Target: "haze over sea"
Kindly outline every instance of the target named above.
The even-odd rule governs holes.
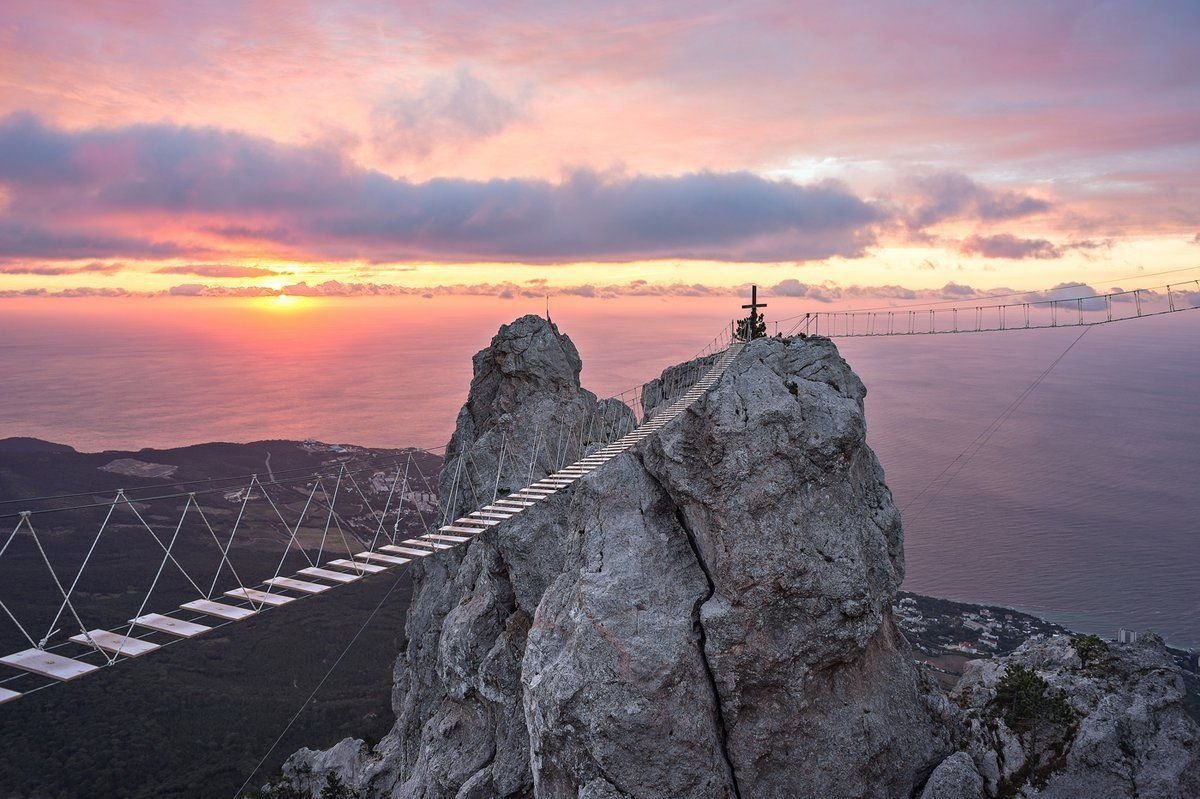
[[[1013,606],[1084,631],[1113,635],[1119,626],[1160,631],[1173,645],[1200,647],[1200,361],[1196,351],[1200,311],[1092,328],[972,458],[959,457],[1079,334],[1079,329],[837,341],[841,351],[868,386],[869,436],[905,517],[908,591]],[[462,297],[302,299],[5,300],[0,307],[0,436],[33,436],[89,450],[171,447],[203,442],[309,438],[370,446],[439,446],[446,441],[470,380],[470,355],[485,345],[497,326],[524,312],[542,312],[541,301]],[[737,303],[728,298],[554,299],[552,316],[582,352],[584,385],[603,396],[630,388],[699,350],[734,314]],[[769,320],[817,308],[786,298],[770,298]],[[948,483],[930,482],[950,465]]]

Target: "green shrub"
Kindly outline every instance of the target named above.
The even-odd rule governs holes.
[[[319,795],[319,799],[357,799],[358,794],[343,783],[340,777],[334,772],[327,773],[326,782]]]
[[[1084,668],[1102,661],[1109,651],[1108,645],[1098,635],[1085,635],[1072,638],[1071,643],[1079,656]]]
[[[1062,692],[1051,692],[1048,683],[1032,669],[1016,664],[1012,664],[1006,667],[1004,675],[998,683],[995,696],[991,704],[993,712],[1000,716],[1011,729],[1023,732],[1036,732],[1047,727],[1064,727],[1072,722],[1073,714]]]

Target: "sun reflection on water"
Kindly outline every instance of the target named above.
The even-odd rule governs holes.
[[[312,298],[298,296],[281,293],[276,295],[260,298],[256,298],[255,305],[261,309],[277,312],[291,312],[308,308],[312,303]]]

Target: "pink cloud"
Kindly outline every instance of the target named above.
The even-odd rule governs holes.
[[[267,268],[220,264],[194,264],[162,267],[154,270],[156,274],[191,275],[212,278],[243,278],[286,275],[291,273]]]
[[[1051,202],[1025,193],[1008,190],[995,190],[979,184],[965,175],[952,173],[910,177],[904,184],[911,196],[912,209],[908,214],[908,226],[918,230],[949,220],[969,219],[987,222],[1017,219],[1043,213],[1051,208]]]
[[[0,120],[0,182],[18,201],[11,206],[28,219],[68,220],[106,230],[128,221],[143,229],[150,218],[178,227],[193,219],[199,232],[248,225],[266,238],[272,230],[291,231],[283,244],[312,258],[326,257],[377,260],[520,261],[546,263],[585,260],[613,261],[666,257],[752,261],[811,260],[834,256],[859,257],[874,243],[876,229],[888,212],[835,183],[800,184],[768,180],[752,174],[700,172],[666,176],[600,174],[584,170],[572,172],[556,183],[538,180],[434,180],[416,183],[357,167],[335,153],[316,147],[289,146],[225,131],[152,125],[73,132],[52,128],[27,115]],[[135,257],[178,255],[196,249],[194,241],[158,243],[106,235],[42,231],[13,222],[7,242],[0,219],[0,256],[27,255],[43,247],[46,257],[63,256],[91,247]],[[106,152],[121,163],[120,170],[109,169]]]
[[[1027,239],[1008,234],[999,234],[991,236],[972,236],[959,243],[959,250],[965,254],[975,254],[990,258],[1015,259],[1033,258],[1038,259],[1050,259],[1062,257],[1062,249],[1045,239]]]
[[[20,274],[50,276],[93,274],[113,275],[124,270],[126,265],[119,263],[93,262],[78,266],[57,266],[34,264],[8,263],[0,263],[0,274]]]
[[[516,4],[499,9],[486,3],[343,3],[336,7],[216,2],[128,7],[102,3],[73,4],[69,15],[48,3],[13,3],[0,43],[0,69],[17,78],[0,91],[0,111],[38,108],[54,116],[92,113],[88,120],[144,121],[193,111],[272,135],[276,130],[260,109],[266,95],[290,123],[365,125],[373,108],[386,103],[389,77],[411,73],[433,82],[453,76],[468,58],[476,76],[507,98],[517,83],[537,84],[554,102],[532,110],[545,129],[531,129],[523,140],[492,141],[478,163],[498,166],[505,154],[544,152],[550,169],[565,163],[608,166],[571,157],[588,131],[577,124],[584,103],[603,106],[608,124],[594,135],[636,171],[754,167],[801,153],[912,160],[958,158],[954,170],[968,172],[1003,155],[1021,162],[1029,178],[1067,153],[1125,153],[1195,142],[1198,114],[1195,83],[1180,77],[1199,73],[1196,4],[1184,1],[1100,6],[1080,0],[1043,4],[798,4],[776,0],[746,5],[704,1],[686,4]],[[672,126],[669,136],[646,137],[645,130],[663,122]],[[720,152],[746,161],[714,161]]]
[[[121,130],[123,137],[78,140],[64,161],[50,144],[27,162],[23,179],[42,188],[21,198],[22,225],[41,229],[51,217],[62,258],[94,238],[92,257],[138,257],[169,244],[144,235],[146,212],[121,213],[141,201],[156,231],[182,214],[191,218],[169,237],[177,255],[194,255],[203,244],[300,255],[367,258],[394,248],[395,218],[363,217],[362,244],[341,219],[315,234],[305,226],[321,209],[289,206],[287,196],[312,199],[305,182],[342,173],[338,200],[378,199],[404,175],[416,187],[444,177],[486,187],[492,180],[559,185],[564,164],[575,174],[601,174],[619,161],[630,174],[667,177],[768,172],[801,157],[902,177],[914,163],[955,175],[986,176],[987,191],[1048,202],[1032,185],[1053,186],[1053,205],[1027,213],[1062,231],[1092,235],[1190,229],[1200,210],[1200,85],[1188,77],[1200,73],[1200,9],[1191,1],[1099,5],[1081,0],[1036,4],[797,4],[788,2],[649,4],[624,0],[595,4],[347,3],[334,6],[234,2],[137,4],[18,2],[7,4],[0,32],[0,113],[35,111],[69,131]],[[865,226],[851,231],[776,230],[703,245],[699,252],[755,260],[795,249],[801,258],[864,252],[875,233]],[[221,157],[190,153],[191,165],[159,134],[163,128],[205,130]],[[257,196],[251,183],[229,185],[226,164],[251,174],[284,163],[300,166],[291,185],[270,176]],[[98,188],[108,216],[62,199],[82,174]],[[404,244],[418,258],[447,251],[446,219],[434,213],[435,241]],[[124,176],[149,170],[157,157],[186,180],[135,185]],[[572,257],[584,249],[543,244],[530,258]],[[1021,212],[1021,205],[990,205],[977,199],[960,213]],[[488,222],[499,217],[499,199],[468,206]],[[198,218],[219,189],[231,190],[228,206]],[[862,200],[874,191],[857,172],[845,191]],[[578,224],[555,230],[561,241],[585,239]],[[459,236],[466,253],[445,253],[449,259],[475,257],[471,235]],[[441,183],[450,214],[467,212],[447,196],[461,188]],[[264,143],[238,163],[238,140]],[[410,199],[393,192],[380,202],[398,208]],[[17,242],[0,232],[11,253],[37,242]],[[901,211],[943,214],[937,203]],[[635,256],[604,252],[601,259]]]

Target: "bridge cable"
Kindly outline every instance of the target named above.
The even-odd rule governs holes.
[[[931,305],[942,305],[960,303],[971,303],[980,300],[1006,298],[1015,296],[1044,294],[1051,291],[1073,288],[1091,287],[1088,282],[1072,282],[1043,289],[1013,291],[1005,293],[980,295],[976,296],[930,301],[918,299],[911,302],[885,306],[874,306],[846,309],[842,312],[851,313],[863,311],[902,309],[915,307],[922,308]],[[1092,279],[1091,283],[1109,283],[1118,281],[1140,279],[1197,270],[1200,266],[1194,266],[1153,273],[1144,273],[1139,275],[1113,278]],[[804,313],[772,321],[777,324],[787,321],[803,318]]]
[[[232,799],[238,799],[273,752],[303,712],[313,700],[337,667],[407,574],[408,568],[399,571],[395,581],[346,645],[320,681],[291,718],[267,751],[258,762],[246,779],[235,793]]]
[[[961,460],[962,464],[956,472],[948,478],[920,508],[914,512],[914,518],[918,518],[971,459],[987,444],[990,439],[1008,419],[1086,334],[1092,327],[1085,327],[1075,339],[1024,390],[990,423],[948,464],[914,497],[901,508],[901,514],[911,507]]]

